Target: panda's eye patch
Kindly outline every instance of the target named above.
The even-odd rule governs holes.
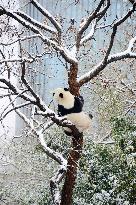
[[[64,91],[69,91],[69,89],[68,88],[64,88]]]
[[[53,93],[53,97],[55,94],[56,93]]]
[[[60,93],[59,96],[61,98],[63,98],[63,93]]]

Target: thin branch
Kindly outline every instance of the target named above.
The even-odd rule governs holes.
[[[33,104],[37,103],[36,102],[34,98],[26,94],[27,93],[21,94],[23,92],[20,90],[12,83],[11,82],[10,80],[4,78],[0,78],[0,82],[4,83],[13,93],[17,95],[20,94],[20,97],[27,101],[29,101]]]
[[[26,21],[21,17],[12,11],[8,9],[6,9],[2,7],[0,7],[0,16],[4,14],[6,14],[6,15],[11,17],[20,23],[25,27],[28,29],[32,29],[30,30],[37,34],[39,34],[40,33],[38,29],[34,26]]]
[[[31,104],[31,102],[28,102],[21,104],[17,106],[16,106],[13,108],[7,111],[0,119],[1,122],[7,115],[13,111],[17,111],[16,110],[27,106]],[[12,103],[13,105],[13,102]]]
[[[8,46],[13,44],[19,41],[23,41],[28,40],[30,39],[39,37],[39,35],[37,34],[35,35],[27,36],[21,37],[23,38],[20,37],[13,41],[8,43],[2,43],[1,41],[0,45],[4,46]]]
[[[2,117],[2,116],[7,109],[8,109],[11,104],[12,106],[12,102],[13,104],[19,96],[20,97],[23,93],[27,92],[27,90],[23,90],[22,92],[17,95],[16,96],[11,102],[10,100],[10,102],[4,109],[1,114],[1,119]],[[11,95],[11,94],[7,94],[10,95]],[[14,94],[12,94],[12,95],[13,95]]]
[[[5,63],[12,63],[16,62],[14,63],[20,62],[24,62],[33,63],[36,59],[42,57],[40,56],[36,57],[38,58],[32,57],[34,58],[25,58],[27,57],[20,58],[6,59],[0,60],[0,64]]]

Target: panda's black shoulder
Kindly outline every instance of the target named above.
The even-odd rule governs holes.
[[[64,116],[68,114],[68,110],[66,108],[65,109],[63,105],[58,105],[58,115],[60,116]]]
[[[75,97],[74,106],[73,108],[75,113],[77,113],[81,112],[84,104],[84,100],[82,96],[75,96],[74,99]]]
[[[68,109],[67,109],[62,105],[58,105],[58,112],[59,116],[64,116],[68,114],[75,113],[80,113],[82,110],[84,102],[84,100],[82,96],[74,96],[74,102],[73,107],[72,107]]]

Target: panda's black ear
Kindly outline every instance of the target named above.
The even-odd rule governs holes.
[[[68,88],[64,88],[64,91],[69,91],[69,89]]]
[[[60,93],[59,96],[61,98],[63,98],[63,93]]]

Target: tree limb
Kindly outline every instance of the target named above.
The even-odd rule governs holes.
[[[47,17],[57,30],[60,35],[61,33],[61,28],[62,30],[61,26],[49,12],[43,7],[35,0],[31,0],[31,3],[46,17]]]
[[[16,15],[20,16],[27,21],[37,27],[46,31],[49,31],[51,33],[56,33],[56,30],[53,28],[49,26],[43,24],[37,21],[28,15],[21,11],[17,11],[13,13],[18,14]]]
[[[34,33],[38,35],[37,37],[41,38],[43,42],[47,44],[48,46],[52,46],[56,51],[59,51],[61,55],[67,62],[72,63],[77,63],[77,59],[73,56],[72,55],[70,51],[64,46],[66,45],[60,45],[56,42],[52,40],[51,40],[41,33],[36,27],[37,26],[35,26],[30,23],[29,23],[26,21],[21,17],[15,13],[14,13],[11,11],[2,7],[0,7],[0,15],[2,15],[6,14],[6,15],[11,17],[16,20],[20,23],[25,27],[28,29],[29,29],[34,32]],[[34,2],[36,2],[35,0]]]
[[[77,34],[76,45],[77,51],[79,50],[80,44],[81,39],[83,34],[87,29],[91,23],[95,18],[96,22],[100,20],[104,15],[108,9],[110,5],[110,0],[107,0],[107,4],[101,12],[100,10],[101,8],[105,1],[106,0],[101,0],[97,7],[88,17],[82,24],[82,25],[79,30]]]
[[[132,15],[131,14],[135,11],[136,2],[133,6],[133,7],[131,10],[130,9],[126,15],[116,22],[115,23],[113,26],[113,30],[111,35],[111,39],[107,51],[103,60],[90,71],[87,73],[78,78],[77,81],[81,87],[84,83],[85,83],[89,82],[92,78],[96,77],[109,63],[114,62],[118,60],[124,59],[127,58],[136,58],[136,53],[132,52],[133,47],[135,42],[136,42],[136,37],[135,37],[130,40],[128,48],[123,52],[118,53],[110,55],[109,55],[111,51],[113,44],[115,36],[117,31],[117,27],[121,24],[128,18]]]

